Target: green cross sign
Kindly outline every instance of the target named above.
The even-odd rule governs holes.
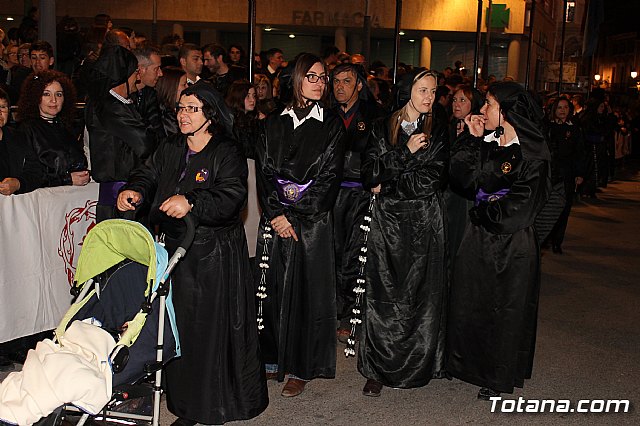
[[[506,4],[493,4],[491,11],[491,29],[503,29],[509,27],[510,9],[508,9]],[[487,9],[487,15],[488,17],[488,7]]]

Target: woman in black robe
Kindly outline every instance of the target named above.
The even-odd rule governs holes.
[[[550,156],[542,129],[542,109],[519,84],[512,82],[491,84],[481,114],[468,116],[465,120],[470,132],[467,137],[457,141],[452,150],[450,173],[451,183],[476,193],[475,205],[469,212],[469,223],[454,262],[451,290],[447,345],[448,353],[447,372],[460,379],[481,387],[478,398],[487,399],[502,392],[512,393],[514,386],[522,387],[525,379],[531,376],[535,343],[540,272],[540,253],[536,234],[532,225],[537,214],[546,202],[550,186]],[[484,137],[485,129],[491,132]]]
[[[573,122],[573,105],[567,98],[561,97],[553,103],[550,113],[551,119],[548,125],[548,136],[547,140],[551,156],[551,182],[554,187],[559,186],[563,189],[564,201],[564,207],[549,236],[553,252],[557,254],[563,254],[562,245],[576,189],[583,181],[585,167],[584,140],[580,127]]]
[[[219,124],[225,107],[219,94],[204,80],[184,90],[177,108],[181,133],[166,140],[144,166],[134,171],[118,198],[118,210],[129,211],[142,202],[151,204],[150,221],[159,225],[169,252],[173,252],[179,243],[184,230],[180,219],[190,211],[197,225],[195,240],[184,258],[177,266],[172,276],[173,297],[182,355],[166,366],[168,409],[180,418],[175,425],[216,424],[255,417],[269,405],[266,382],[260,360],[254,301],[254,292],[244,230],[240,215],[247,198],[247,170],[246,161],[233,141],[225,136]]]
[[[361,174],[364,186],[377,195],[373,210],[367,247],[366,280],[363,327],[359,350],[358,369],[367,380],[362,393],[368,396],[378,396],[383,386],[406,388],[424,386],[433,378],[443,377],[444,359],[447,287],[444,203],[441,193],[448,159],[448,123],[437,121],[432,112],[437,84],[437,74],[426,71],[405,74],[395,88],[400,109],[387,118],[376,122],[363,157]]]
[[[468,221],[468,211],[473,205],[474,194],[465,193],[464,189],[452,186],[450,182],[443,194],[446,206],[448,246],[450,265],[452,267],[454,258],[464,234]],[[453,116],[450,125],[450,140],[452,147],[459,138],[464,138],[468,133],[468,129],[464,121],[465,117],[471,114],[479,114],[480,109],[484,103],[484,99],[480,92],[468,85],[463,85],[453,94],[452,103]]]
[[[18,106],[20,124],[19,129],[26,142],[36,154],[40,164],[38,187],[50,187],[68,185],[84,186],[90,181],[87,161],[81,144],[72,133],[72,122],[75,105],[75,89],[69,80],[64,74],[51,70],[46,70],[29,76],[23,85]]]
[[[261,333],[261,350],[270,377],[283,381],[286,372],[291,374],[282,392],[282,396],[291,397],[301,394],[308,381],[318,377],[335,378],[336,358],[336,314],[335,269],[332,210],[341,182],[344,159],[343,125],[335,113],[322,107],[319,102],[326,96],[328,76],[325,67],[318,57],[304,53],[297,59],[292,76],[293,101],[284,111],[275,112],[266,119],[264,136],[256,148],[256,182],[263,216],[256,249],[257,257],[263,256],[265,290],[258,293],[267,295],[260,303],[264,313],[264,328]],[[271,238],[271,228],[277,234]]]

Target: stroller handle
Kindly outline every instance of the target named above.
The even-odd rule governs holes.
[[[195,235],[195,222],[193,217],[191,213],[187,213],[183,218],[184,223],[185,221],[186,229],[185,235],[179,246],[176,250],[176,253],[180,252],[182,257],[184,256],[192,243],[194,239]]]

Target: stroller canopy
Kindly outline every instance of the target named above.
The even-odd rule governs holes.
[[[155,243],[151,234],[144,226],[136,222],[116,219],[98,223],[86,236],[77,264],[75,276],[75,282],[80,284],[104,272],[126,259],[132,260],[148,267],[146,296],[151,290],[151,283],[156,277],[157,266],[156,261],[157,256]]]

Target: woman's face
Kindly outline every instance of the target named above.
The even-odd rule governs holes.
[[[454,118],[460,120],[467,116],[471,111],[471,99],[467,98],[463,90],[458,90],[454,95],[452,101],[453,114]]]
[[[206,119],[202,110],[203,103],[193,95],[183,95],[178,102],[178,107],[177,118],[180,130],[183,134],[194,133],[197,131],[205,129],[208,126],[203,126],[207,119]]]
[[[256,91],[254,87],[250,88],[244,100],[244,107],[245,113],[249,112],[254,110],[256,106]]]
[[[5,99],[0,99],[0,128],[4,127],[7,124],[9,116],[9,104],[7,100]]]
[[[480,111],[485,119],[485,129],[489,130],[493,130],[501,124],[505,119],[501,116],[500,106],[497,100],[494,96],[487,92],[485,103]]]
[[[40,115],[46,118],[55,118],[62,108],[64,101],[64,93],[62,87],[59,82],[53,81],[45,87],[39,105]]]
[[[566,121],[570,111],[569,104],[567,100],[562,100],[560,101],[559,101],[556,108],[555,113],[556,118],[562,121],[562,122]]]
[[[230,60],[235,63],[239,62],[240,60],[241,55],[241,51],[237,48],[236,47],[232,47],[231,49],[230,47],[229,54]]]
[[[257,98],[260,100],[266,99],[267,97],[268,92],[269,88],[266,82],[261,82],[261,83],[257,85]]]
[[[187,78],[186,74],[185,74],[180,77],[176,93],[176,103],[179,102],[181,92],[188,87],[187,84]]]
[[[432,76],[425,76],[414,83],[411,89],[411,106],[421,114],[428,113],[431,111],[435,99],[436,85],[436,79]]]
[[[306,99],[312,101],[317,101],[321,99],[324,93],[326,86],[326,80],[327,76],[321,63],[317,62],[308,71],[302,81],[301,90],[302,96]],[[310,77],[313,80],[318,79],[313,83],[309,81]]]

